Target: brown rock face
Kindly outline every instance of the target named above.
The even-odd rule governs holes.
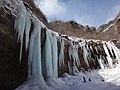
[[[15,88],[19,85],[24,81],[25,81],[27,74],[26,69],[27,71],[26,59],[27,61],[27,54],[26,56],[25,52],[22,60],[24,59],[20,65],[19,58],[19,44],[17,42],[17,38],[13,29],[14,23],[14,17],[8,13],[4,11],[3,7],[0,11],[0,90],[13,90],[13,88]]]

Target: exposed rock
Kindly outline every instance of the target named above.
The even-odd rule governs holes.
[[[14,23],[15,19],[16,11],[14,11],[16,9],[15,4],[16,3],[13,3],[18,1],[11,0],[7,1],[11,3],[7,3],[5,0],[3,3],[3,5],[0,10],[0,90],[12,90],[16,88],[20,85],[24,83],[28,76],[28,51],[26,51],[24,43],[23,46],[23,50],[21,63],[19,62],[20,50],[20,44],[17,37],[17,34],[14,29]],[[43,22],[47,25],[47,19],[46,19],[44,14],[37,8],[35,6],[31,0],[23,0],[25,1],[24,3],[27,8],[31,9],[36,16]],[[11,11],[12,9],[13,11]]]
[[[20,65],[19,60],[19,51],[20,53],[19,49],[20,47],[18,42],[17,41],[16,33],[15,33],[13,29],[14,23],[14,17],[10,14],[4,11],[6,10],[2,9],[4,8],[0,9],[0,89],[3,90],[13,90],[13,88],[17,88],[16,87],[24,82],[26,78],[27,74],[26,69],[27,71],[27,64],[26,66],[27,62],[26,64],[27,59],[26,56],[28,56],[24,53],[23,57],[24,61],[22,59],[22,63]]]
[[[26,7],[28,7],[30,10],[31,8],[31,10],[37,17],[39,19],[47,26],[48,24],[46,17],[40,9],[41,8],[36,7],[36,6],[33,1],[34,0],[23,0]]]

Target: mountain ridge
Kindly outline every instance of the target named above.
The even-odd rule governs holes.
[[[110,20],[107,24],[104,24],[100,26],[96,29],[95,27],[91,27],[87,25],[88,26],[84,26],[82,25],[77,23],[76,21],[72,20],[66,22],[58,20],[57,22],[57,20],[52,22],[49,22],[49,28],[62,34],[67,34],[73,36],[79,37],[80,38],[93,39],[97,39],[104,40],[108,41],[112,39],[116,39],[118,41],[120,38],[120,37],[117,36],[119,36],[120,20],[120,12],[115,18],[114,20]]]

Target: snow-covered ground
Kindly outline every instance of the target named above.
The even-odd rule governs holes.
[[[120,90],[120,65],[119,65],[114,68],[110,69],[111,68],[107,68],[102,70],[90,70],[77,73],[73,76],[66,73],[61,77],[57,79],[49,78],[51,79],[46,80],[46,82],[49,87],[49,89],[47,90]],[[39,79],[32,78],[27,81],[21,86],[16,89],[17,90],[40,90],[40,89],[39,85],[41,81],[39,81]]]
[[[111,84],[113,84],[117,86],[120,86],[120,65],[119,65],[115,68],[109,69],[99,70],[99,74],[104,78],[105,82],[111,82]]]
[[[116,66],[118,67],[112,68],[113,69],[108,68],[101,70],[91,70],[83,72],[81,72],[73,76],[69,75],[66,72],[63,76],[63,77],[56,79],[47,80],[47,82],[48,86],[52,89],[50,90],[120,90],[120,65]]]

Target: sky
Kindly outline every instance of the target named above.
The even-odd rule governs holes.
[[[114,19],[116,15],[120,12],[120,0],[40,0],[40,4],[39,2],[38,4],[40,8],[46,16],[49,22],[56,20],[64,20],[62,21],[74,20],[81,24],[85,26],[86,25],[93,26],[97,27],[108,22],[110,20]]]

